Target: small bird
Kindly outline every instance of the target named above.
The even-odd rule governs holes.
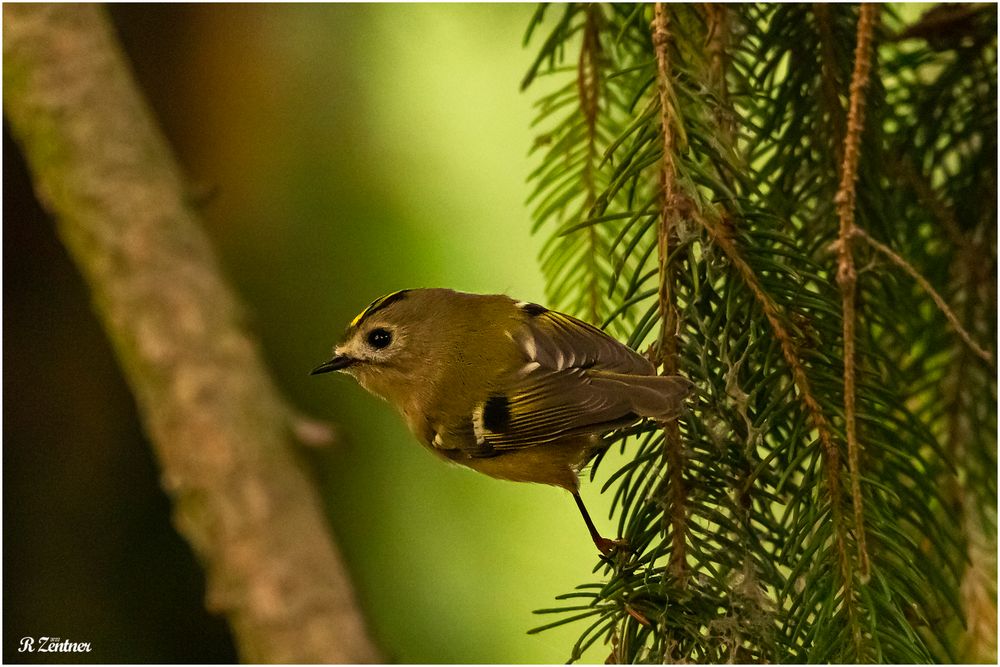
[[[662,421],[677,417],[692,383],[678,376],[658,376],[652,363],[601,330],[574,317],[502,295],[482,295],[437,288],[400,290],[375,300],[352,321],[332,358],[312,370],[312,375],[340,370],[353,376],[368,391],[395,405],[418,440],[437,456],[499,479],[555,485],[571,492],[597,548],[607,556],[623,543],[600,536],[580,497],[578,472],[602,447],[601,435],[646,418]]]

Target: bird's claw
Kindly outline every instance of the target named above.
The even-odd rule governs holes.
[[[629,550],[627,541],[621,538],[615,540],[601,537],[595,540],[595,544],[601,553],[606,557],[610,557],[617,552]]]

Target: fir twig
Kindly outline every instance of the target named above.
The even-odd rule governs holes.
[[[600,35],[598,23],[600,10],[594,5],[587,7],[577,73],[577,82],[580,112],[584,115],[586,126],[586,156],[582,174],[585,193],[582,210],[590,214],[597,198],[596,165],[598,158],[598,141],[597,124],[601,98]],[[600,273],[597,261],[600,252],[597,231],[592,224],[586,229],[588,248],[588,265],[586,295],[588,314],[591,322],[600,323],[602,315],[600,305]]]
[[[911,276],[914,280],[932,299],[939,309],[944,315],[955,332],[962,340],[976,355],[989,364],[993,364],[993,357],[991,353],[974,341],[968,331],[962,325],[957,316],[941,296],[921,274],[907,261],[887,246],[874,239],[861,228],[855,227],[852,231],[852,236],[861,237],[873,248],[884,255]]]
[[[878,6],[871,3],[862,4],[858,22],[855,64],[850,87],[850,98],[840,183],[835,199],[840,224],[837,280],[841,290],[842,299],[845,427],[851,483],[851,489],[860,573],[863,581],[867,581],[870,575],[869,557],[867,552],[863,500],[860,484],[860,446],[857,435],[855,376],[856,372],[855,329],[857,316],[855,306],[857,276],[850,241],[855,225],[856,182],[865,112],[865,90],[868,86],[873,34],[877,18]]]
[[[701,216],[695,216],[712,238],[713,242],[722,249],[760,305],[780,345],[783,356],[791,368],[793,381],[798,390],[811,422],[818,434],[823,448],[825,473],[830,502],[845,603],[850,604],[853,588],[853,580],[842,515],[842,497],[840,481],[840,451],[834,439],[832,427],[812,389],[797,345],[782,320],[778,306],[761,285],[754,270],[743,257],[736,245],[720,226]]]
[[[594,169],[597,198],[589,211],[580,212],[587,133],[580,109],[557,126],[539,178],[545,201],[536,220],[563,206],[555,232],[573,245],[551,239],[544,265],[554,294],[570,295],[577,312],[585,310],[587,229],[607,252],[597,260],[608,326],[637,349],[647,344],[663,372],[680,367],[700,388],[674,435],[664,425],[642,424],[608,439],[630,439],[627,461],[607,479],[621,533],[635,549],[628,560],[603,564],[604,579],[585,590],[608,614],[589,623],[571,656],[594,641],[607,641],[616,661],[864,662],[954,660],[956,625],[929,620],[961,615],[962,525],[948,520],[955,497],[945,485],[954,481],[967,499],[965,521],[980,520],[989,536],[996,517],[981,509],[996,490],[985,470],[995,469],[995,412],[983,397],[995,396],[995,381],[951,333],[932,309],[912,307],[924,296],[894,280],[867,281],[858,273],[848,304],[822,249],[840,236],[845,141],[863,142],[865,160],[853,156],[850,214],[938,285],[965,253],[977,253],[977,278],[955,288],[957,302],[969,314],[962,324],[978,340],[987,338],[996,315],[987,285],[995,255],[995,167],[995,40],[989,41],[995,13],[976,12],[975,42],[962,41],[962,59],[938,48],[885,46],[862,94],[851,81],[860,27],[858,5],[600,5],[601,99],[595,128],[603,158]],[[554,25],[561,37],[541,45],[551,74],[575,72],[560,65],[560,53],[579,53],[588,4]],[[905,160],[910,162],[933,196],[952,213],[953,229],[945,229],[915,184],[885,188]],[[952,398],[940,395],[956,344],[973,380]],[[853,368],[852,463],[843,424],[846,366]],[[872,254],[857,237],[852,216],[845,236],[852,263]],[[854,313],[852,362],[844,364],[844,311]],[[541,102],[548,111],[574,104],[565,94]]]
[[[822,77],[822,88],[824,97],[833,126],[833,136],[838,138],[846,136],[842,106],[839,95],[839,87],[837,79],[837,68],[830,5],[819,1],[812,6],[817,25],[821,49]],[[842,144],[838,142],[833,144],[838,163],[843,160]]]
[[[658,298],[661,321],[658,352],[664,375],[676,375],[679,369],[676,337],[678,325],[671,267],[668,262],[670,249],[669,240],[677,224],[679,197],[676,165],[674,161],[674,116],[678,110],[673,107],[670,90],[671,80],[669,55],[670,37],[667,15],[663,3],[655,3],[653,41],[657,64],[657,81],[660,103],[660,119],[663,144],[660,173],[662,207],[657,235],[659,267],[659,283]],[[674,418],[663,424],[665,455],[668,468],[667,515],[672,532],[670,568],[683,587],[685,576],[685,553],[686,517],[682,446],[678,420]]]
[[[732,144],[735,125],[730,106],[730,96],[726,78],[729,65],[729,56],[727,52],[730,38],[730,26],[729,9],[724,3],[705,3],[705,11],[707,24],[705,48],[708,56],[710,87],[719,94],[719,103],[715,109],[715,120],[720,130],[727,134],[726,144]]]

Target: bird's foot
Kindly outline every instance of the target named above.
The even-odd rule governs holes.
[[[623,552],[628,550],[628,545],[627,541],[621,538],[615,540],[603,537],[599,537],[594,540],[595,544],[601,553],[606,557],[610,557],[618,552]]]

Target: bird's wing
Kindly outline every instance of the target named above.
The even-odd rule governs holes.
[[[549,310],[527,310],[523,325],[513,336],[527,363],[538,363],[541,367],[554,372],[570,368],[593,368],[621,373],[639,375],[655,375],[655,369],[649,361],[598,328],[571,316]]]
[[[689,383],[681,378],[657,376],[650,362],[595,327],[566,315],[531,305],[517,331],[509,334],[522,353],[523,365],[500,381],[486,400],[475,407],[472,416],[473,438],[465,441],[475,445],[469,451],[472,456],[490,456],[509,450],[538,445],[578,435],[603,432],[633,422],[643,416],[661,418],[677,416]]]
[[[491,455],[502,451],[544,444],[578,435],[607,431],[617,426],[633,422],[638,418],[620,391],[603,391],[593,383],[586,369],[576,368],[553,372],[536,369],[506,389],[493,394],[473,411],[472,423],[478,455]]]

